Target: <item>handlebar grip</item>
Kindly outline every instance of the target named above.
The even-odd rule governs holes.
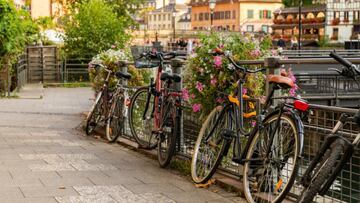
[[[157,63],[149,62],[139,61],[135,61],[135,67],[140,69],[143,68],[152,68],[157,67],[160,65]]]
[[[351,62],[344,58],[340,56],[336,53],[335,52],[331,52],[330,55],[330,56],[343,65],[348,68],[352,68],[353,64]]]

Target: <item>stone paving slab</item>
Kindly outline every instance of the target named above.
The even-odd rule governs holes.
[[[84,136],[80,126],[84,118],[82,113],[89,109],[92,103],[93,93],[89,88],[50,88],[44,90],[44,99],[12,99],[0,100],[0,156],[0,202],[16,203],[21,202],[51,203],[96,202],[100,203],[111,202],[169,203],[178,202],[194,203],[211,202],[240,202],[244,201],[235,194],[226,192],[215,186],[208,189],[199,189],[194,186],[189,179],[178,175],[169,170],[159,168],[156,161],[116,144],[109,144],[101,140]]]

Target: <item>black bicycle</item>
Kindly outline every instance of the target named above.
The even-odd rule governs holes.
[[[215,49],[214,55],[226,56],[231,63],[234,71],[234,76],[238,77],[235,81],[237,85],[237,90],[234,95],[228,95],[226,103],[213,109],[203,124],[196,142],[192,160],[191,169],[192,178],[195,183],[206,183],[213,175],[224,157],[232,150],[232,161],[242,166],[243,170],[243,176],[244,192],[248,202],[281,202],[285,197],[292,186],[298,171],[300,157],[303,147],[303,125],[297,111],[307,111],[307,103],[296,98],[288,97],[274,97],[274,91],[282,89],[289,89],[294,85],[293,81],[287,77],[279,75],[268,75],[268,81],[272,86],[271,90],[267,98],[262,111],[258,109],[256,113],[250,112],[245,113],[246,101],[255,101],[248,98],[243,98],[243,85],[246,79],[246,75],[263,71],[265,69],[259,69],[253,70],[240,66],[231,58],[231,54]],[[256,125],[250,131],[245,128],[244,118],[250,118],[252,117],[256,119]],[[276,107],[272,108],[272,102],[276,99],[292,99],[293,103],[280,102]],[[256,99],[258,108],[261,103]]]
[[[298,203],[307,203],[312,202],[313,198],[318,194],[324,196],[329,189],[339,173],[352,156],[354,151],[354,148],[360,144],[360,132],[352,142],[337,133],[346,123],[353,122],[360,126],[360,110],[316,105],[310,105],[313,109],[332,110],[343,112],[334,128],[332,130],[331,135],[327,136],[319,151],[318,152],[310,163],[301,180],[301,184],[305,186],[297,200]],[[334,52],[329,55],[346,67],[340,71],[335,69],[339,74],[352,79],[356,79],[356,75],[360,75],[360,69],[347,60],[341,57]]]
[[[102,122],[106,123],[108,119],[110,108],[112,107],[111,104],[112,101],[116,102],[118,101],[112,100],[112,94],[109,89],[109,81],[111,76],[114,75],[119,79],[116,87],[121,87],[121,84],[123,79],[127,80],[131,78],[130,74],[122,72],[116,72],[116,73],[109,69],[105,66],[101,64],[89,64],[97,70],[102,69],[107,72],[107,76],[101,89],[98,93],[96,97],[95,101],[88,114],[86,120],[86,128],[85,130],[87,135],[91,135],[91,134],[99,123]],[[112,132],[110,132],[109,137],[111,141],[115,139]],[[121,91],[120,88],[117,88],[117,91],[115,95],[120,96]],[[114,113],[110,112],[111,116]],[[112,122],[112,120],[109,121]],[[114,97],[117,98],[119,97]]]

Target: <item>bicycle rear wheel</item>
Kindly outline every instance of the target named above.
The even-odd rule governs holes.
[[[115,96],[115,98],[113,98],[113,102],[110,109],[106,127],[106,136],[108,141],[111,142],[115,142],[122,133],[123,128],[124,124],[124,99],[123,95],[118,95],[120,96]]]
[[[341,157],[342,153],[344,150],[346,145],[345,141],[339,138],[337,140],[332,143],[330,147],[325,153],[322,159],[319,164],[314,171],[313,176],[309,185],[303,189],[300,195],[297,200],[297,203],[307,203],[312,202],[312,201],[322,187],[331,176],[336,175],[334,174],[333,174],[338,162],[337,160]]]
[[[264,120],[263,127],[258,130],[251,142],[246,157],[246,161],[243,167],[243,182],[246,199],[251,203],[266,202],[280,202],[284,199],[291,188],[298,173],[299,163],[298,159],[300,151],[300,142],[297,129],[294,121],[291,117],[284,114],[280,117],[278,129],[276,127],[279,116],[278,114],[273,114]],[[267,150],[271,141],[270,152],[267,155]],[[274,134],[273,140],[270,140],[270,135]]]
[[[224,152],[228,146],[225,145],[226,143],[222,136],[224,130],[231,130],[230,111],[221,106],[216,106],[208,116],[202,126],[195,144],[194,153],[192,158],[191,169],[191,175],[194,182],[198,184],[202,183],[206,183],[212,176],[215,172],[220,163],[224,155]],[[212,132],[211,136],[209,134]],[[208,141],[206,139],[209,137]]]
[[[86,127],[85,129],[86,135],[91,135],[92,131],[93,132],[101,118],[102,114],[103,97],[103,93],[104,92],[100,91],[97,96],[93,105],[90,110],[86,120]]]
[[[157,137],[152,133],[154,122],[153,114],[154,104],[154,96],[148,91],[148,87],[141,87],[136,91],[132,97],[128,113],[129,123],[131,132],[136,141],[139,145],[139,147],[146,149],[152,149],[156,148],[157,144]]]
[[[179,123],[179,119],[176,114],[176,108],[173,102],[171,101],[167,101],[164,105],[164,113],[162,117],[162,131],[160,135],[159,134],[158,145],[158,160],[160,167],[164,168],[164,167],[168,166],[175,152],[176,144],[176,140],[178,133],[180,129]]]

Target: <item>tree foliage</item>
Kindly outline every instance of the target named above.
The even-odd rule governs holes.
[[[32,36],[38,33],[38,28],[36,24],[32,20],[28,12],[21,10],[16,10],[16,9],[12,1],[4,0],[0,0],[0,57],[5,58],[8,60],[14,57],[24,50],[25,45],[33,40]]]
[[[300,0],[283,0],[283,5],[284,3],[285,7],[292,7],[299,6],[300,2]],[[304,7],[308,6],[312,6],[313,4],[313,0],[301,0],[303,1],[303,5]]]
[[[65,35],[64,39],[65,45],[65,52],[68,57],[91,57],[102,51],[110,48],[114,44],[121,48],[129,38],[129,35],[125,32],[129,25],[124,17],[118,17],[111,6],[103,0],[90,0],[81,2],[65,20]]]

